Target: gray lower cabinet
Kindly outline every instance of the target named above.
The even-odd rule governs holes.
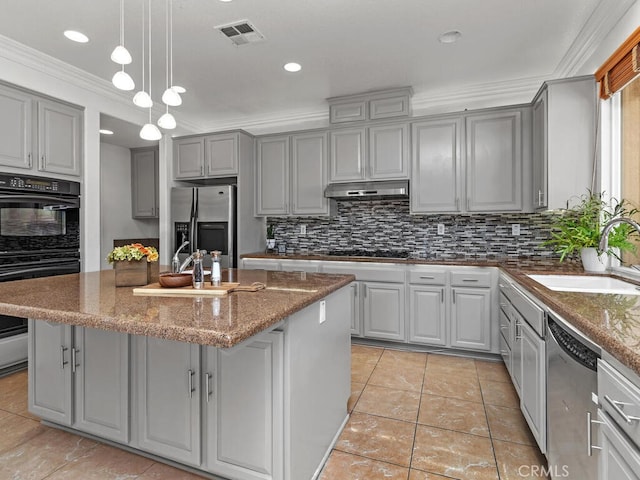
[[[599,469],[598,476],[599,480],[640,480],[640,454],[637,449],[631,444],[628,438],[616,427],[615,422],[609,416],[600,409],[598,412],[598,420],[603,423],[599,427],[598,446],[602,449],[599,453]]]
[[[119,442],[125,443],[129,441],[129,362],[130,358],[129,335],[90,328],[74,327],[74,342],[72,359],[76,360],[75,365],[71,365],[71,370],[75,372],[74,406],[75,416],[74,427],[83,431]]]
[[[143,336],[136,336],[136,368],[137,422],[138,427],[137,438],[138,448],[189,465],[199,466],[201,462],[200,425],[200,387],[199,383],[200,349],[198,345]]]
[[[485,351],[491,351],[491,289],[480,288],[452,287],[451,314],[451,347]]]
[[[527,322],[523,322],[520,326],[521,346],[521,376],[520,397],[521,409],[540,448],[542,453],[546,453],[546,366],[545,343],[544,339],[540,338]]]
[[[239,480],[255,480],[269,478],[283,478],[284,452],[283,431],[276,426],[282,425],[283,414],[283,355],[284,333],[280,331],[272,331],[258,336],[249,344],[226,350],[209,347],[205,348],[206,366],[203,376],[206,422],[206,469],[220,475]]]
[[[351,283],[351,293],[350,328],[350,332],[352,336],[361,337],[363,333],[362,330],[362,316],[361,312],[362,310],[360,298],[361,282],[356,282]]]
[[[364,315],[363,320],[363,333],[366,337],[401,341],[405,340],[404,330],[405,306],[405,288],[404,284],[378,282],[362,282],[363,290]]]
[[[73,327],[67,325],[31,320],[28,321],[29,341],[28,383],[29,411],[41,418],[67,426],[71,425],[73,421],[73,389],[74,381],[72,370]]]
[[[409,290],[409,341],[412,343],[421,343],[425,344],[447,346],[447,341],[446,329],[447,323],[445,296],[445,286],[410,285]]]

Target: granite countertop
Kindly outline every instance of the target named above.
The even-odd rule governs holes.
[[[226,348],[231,347],[264,330],[353,281],[354,275],[338,275],[292,272],[273,272],[231,269],[232,280],[242,285],[260,281],[266,285],[266,289],[255,292],[233,292],[225,296],[185,297],[133,296],[133,287],[115,287],[115,276],[112,270],[84,273],[0,283],[0,314],[23,317],[114,331]],[[222,281],[229,281],[229,271],[224,269]]]
[[[429,265],[498,267],[508,274],[524,288],[548,307],[574,326],[595,343],[622,363],[640,375],[640,296],[630,295],[600,294],[552,291],[527,276],[528,273],[545,274],[569,274],[576,275],[585,274],[581,264],[573,262],[562,262],[552,259],[518,258],[476,258],[462,257],[455,259],[395,259],[363,257],[347,257],[320,255],[280,255],[258,253],[243,256],[243,258],[257,258],[339,261],[379,262],[407,265]],[[639,283],[629,279],[618,277],[631,283]]]

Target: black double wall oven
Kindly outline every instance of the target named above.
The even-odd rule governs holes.
[[[40,177],[5,174],[0,173],[0,282],[80,272],[80,184],[76,182]],[[27,357],[27,319],[0,315],[0,374],[24,367]]]

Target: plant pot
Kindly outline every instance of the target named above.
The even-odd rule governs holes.
[[[267,250],[268,249],[273,250],[275,247],[275,239],[266,239]]]
[[[581,256],[583,267],[586,272],[601,273],[606,272],[608,265],[609,261],[608,254],[605,252],[599,255],[596,248],[591,247],[581,249]]]
[[[144,258],[140,260],[122,261],[114,261],[115,279],[115,287],[132,286],[143,286],[150,283],[151,273],[150,263]]]

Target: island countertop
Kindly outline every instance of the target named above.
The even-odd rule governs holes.
[[[264,330],[353,281],[354,275],[342,275],[234,269],[230,271],[233,280],[243,285],[259,282],[266,284],[266,289],[255,292],[233,292],[225,296],[183,297],[141,296],[133,294],[133,287],[115,287],[114,271],[110,270],[0,283],[0,314],[30,318],[73,325],[226,348],[231,347]],[[225,269],[222,280],[227,281],[229,272]]]

